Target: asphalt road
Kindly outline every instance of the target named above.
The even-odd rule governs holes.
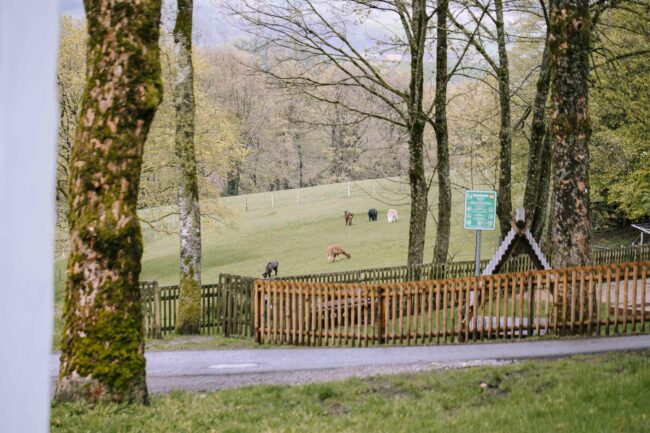
[[[345,378],[459,367],[472,365],[495,364],[533,358],[561,357],[576,354],[650,349],[650,335],[635,336],[500,343],[409,347],[345,348],[314,348],[235,350],[174,351],[147,353],[147,380],[150,393],[165,392],[177,389],[201,391],[261,384],[295,384],[339,380]],[[54,384],[58,369],[58,354],[52,354],[50,362],[50,374]]]

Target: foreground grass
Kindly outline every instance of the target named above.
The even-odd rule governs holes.
[[[198,336],[183,336],[169,335],[159,340],[151,339],[146,339],[146,351],[190,350],[221,349],[257,349],[265,347],[256,343],[252,337],[226,337],[217,335],[211,336],[202,335]]]
[[[548,433],[569,432],[647,432],[650,424],[650,351],[643,352],[580,356],[561,360],[528,362],[500,367],[487,367],[349,380],[341,382],[298,386],[261,386],[199,394],[180,392],[154,396],[150,407],[131,407],[116,405],[59,404],[53,407],[51,417],[52,432],[355,432],[533,432]]]

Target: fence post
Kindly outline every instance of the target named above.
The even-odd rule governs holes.
[[[387,323],[385,315],[386,297],[385,289],[382,284],[377,286],[377,291],[379,299],[378,323],[379,331],[379,344],[385,344],[386,324]]]
[[[348,182],[347,187],[347,197],[350,197],[351,195],[351,184],[352,183]]]
[[[154,323],[153,328],[154,338],[158,339],[162,339],[161,322],[161,290],[159,284],[155,280],[153,290],[153,301],[154,319]]]
[[[231,317],[231,292],[230,294],[231,288],[231,279],[229,275],[225,280],[224,289],[224,299],[225,303],[224,308],[224,337],[230,337]]]
[[[260,326],[259,316],[262,309],[261,306],[263,306],[263,299],[261,299],[261,295],[257,289],[257,285],[253,284],[252,289],[252,301],[253,307],[252,311],[253,321],[251,329],[251,333],[255,338],[255,342],[259,344],[261,343],[260,334],[258,330]]]

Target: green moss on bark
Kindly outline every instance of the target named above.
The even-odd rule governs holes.
[[[88,34],[87,75],[70,165],[69,198],[70,250],[63,317],[64,323],[61,346],[61,363],[56,395],[57,400],[119,401],[147,403],[143,325],[138,278],[141,270],[142,240],[136,210],[143,146],[153,117],[162,97],[158,42],[161,4],[160,0],[143,0],[139,2],[86,0]]]
[[[193,85],[192,44],[192,30],[193,0],[177,0],[178,10],[174,32],[174,39],[177,65],[174,101],[176,112],[176,153],[179,165],[179,193],[180,233],[180,296],[178,306],[176,331],[180,334],[196,334],[200,333],[201,307],[201,233],[196,161],[194,141],[195,123],[195,103]]]
[[[591,21],[588,0],[553,0],[553,11],[551,17],[551,32],[550,36],[552,59],[555,70],[553,88],[553,106],[551,114],[551,130],[553,141],[553,169],[552,228],[551,237],[554,267],[562,268],[591,264],[591,232],[589,216],[589,141],[591,132],[588,107],[588,88]],[[586,299],[578,299],[583,308],[576,308],[574,319],[585,320],[589,310]],[[559,307],[560,314],[571,314],[572,309]],[[572,293],[567,293],[566,299],[571,299]],[[585,316],[577,317],[581,309]]]

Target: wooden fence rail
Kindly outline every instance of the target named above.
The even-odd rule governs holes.
[[[253,336],[252,290],[255,279],[233,275],[221,274],[217,284],[202,285],[202,309],[201,332],[208,335],[218,334],[226,336]],[[160,286],[154,281],[144,281],[140,283],[142,305],[144,316],[145,335],[149,338],[160,338],[165,335],[174,333],[176,324],[176,315],[179,292],[178,286]]]
[[[252,295],[255,278],[220,273],[218,283],[202,286],[202,332],[206,334],[218,334],[228,336],[252,336],[254,331],[253,326]],[[285,277],[279,280],[303,281],[329,283],[365,283],[380,284],[412,281],[471,277],[474,273],[474,262],[452,262],[447,264],[390,267],[324,274],[319,274]],[[141,282],[141,288],[146,335],[150,338],[156,338],[173,333],[176,325],[176,312],[179,293],[178,286],[160,286],[155,282]],[[641,246],[607,250],[592,251],[595,264],[605,264],[614,261],[639,261],[650,260],[650,244]],[[519,272],[533,270],[533,265],[526,255],[509,259],[500,272]],[[488,261],[482,261],[483,268]]]
[[[649,332],[650,323],[650,262],[593,266],[558,270],[521,272],[491,276],[379,284],[357,283],[330,283],[264,280],[256,280],[254,289],[255,337],[259,343],[315,346],[338,345],[363,346],[382,344],[426,344],[449,343],[488,339],[509,339],[552,334],[606,335]]]

